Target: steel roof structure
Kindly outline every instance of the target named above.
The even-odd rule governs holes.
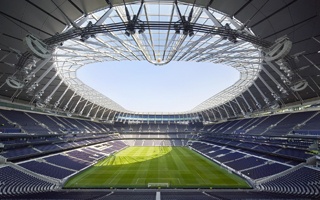
[[[0,10],[1,27],[0,34],[0,57],[1,61],[0,94],[3,100],[35,106],[43,110],[62,111],[68,114],[108,120],[137,120],[151,116],[173,116],[178,119],[200,121],[214,121],[222,119],[249,115],[254,112],[272,110],[292,104],[303,105],[310,101],[318,101],[320,86],[319,52],[320,48],[320,27],[319,18],[320,2],[315,0],[306,1],[298,0],[213,0],[209,1],[199,0],[166,1],[152,0],[137,1],[131,0],[96,0],[92,1],[80,0],[53,0],[49,1],[31,0],[22,1],[2,0]],[[241,73],[240,79],[232,86],[206,100],[191,110],[179,113],[141,113],[127,110],[120,105],[81,82],[76,75],[77,69],[89,63],[115,61],[121,60],[138,61],[145,60],[156,65],[163,65],[172,61],[204,62],[221,63],[235,68]]]

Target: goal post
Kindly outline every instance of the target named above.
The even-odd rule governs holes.
[[[148,188],[158,188],[161,187],[159,188],[163,187],[167,187],[167,188],[171,185],[168,183],[161,183],[157,182],[159,183],[149,183],[147,184]]]

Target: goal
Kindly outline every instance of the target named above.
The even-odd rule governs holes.
[[[170,184],[168,183],[149,183],[147,184],[148,188],[152,188],[157,187],[155,188],[163,187],[167,187],[168,188]]]

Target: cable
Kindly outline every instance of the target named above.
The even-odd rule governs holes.
[[[253,16],[248,19],[243,25],[244,28],[251,20],[252,19],[253,19],[258,12],[269,2],[269,0],[265,2],[253,15]]]
[[[33,34],[30,32],[26,29],[17,23],[12,19],[4,13],[2,12],[0,12],[0,14],[16,25],[22,29],[23,30],[30,34]]]

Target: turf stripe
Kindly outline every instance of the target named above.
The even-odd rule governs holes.
[[[176,188],[185,187],[207,188],[211,187],[216,188],[249,188],[248,184],[242,179],[235,175],[230,173],[208,159],[191,150],[186,147],[129,147],[101,161],[87,170],[72,177],[65,185],[66,188],[105,188],[114,187],[118,188],[135,187],[147,187],[147,183],[154,182],[164,183],[166,182],[170,183],[170,186]]]

